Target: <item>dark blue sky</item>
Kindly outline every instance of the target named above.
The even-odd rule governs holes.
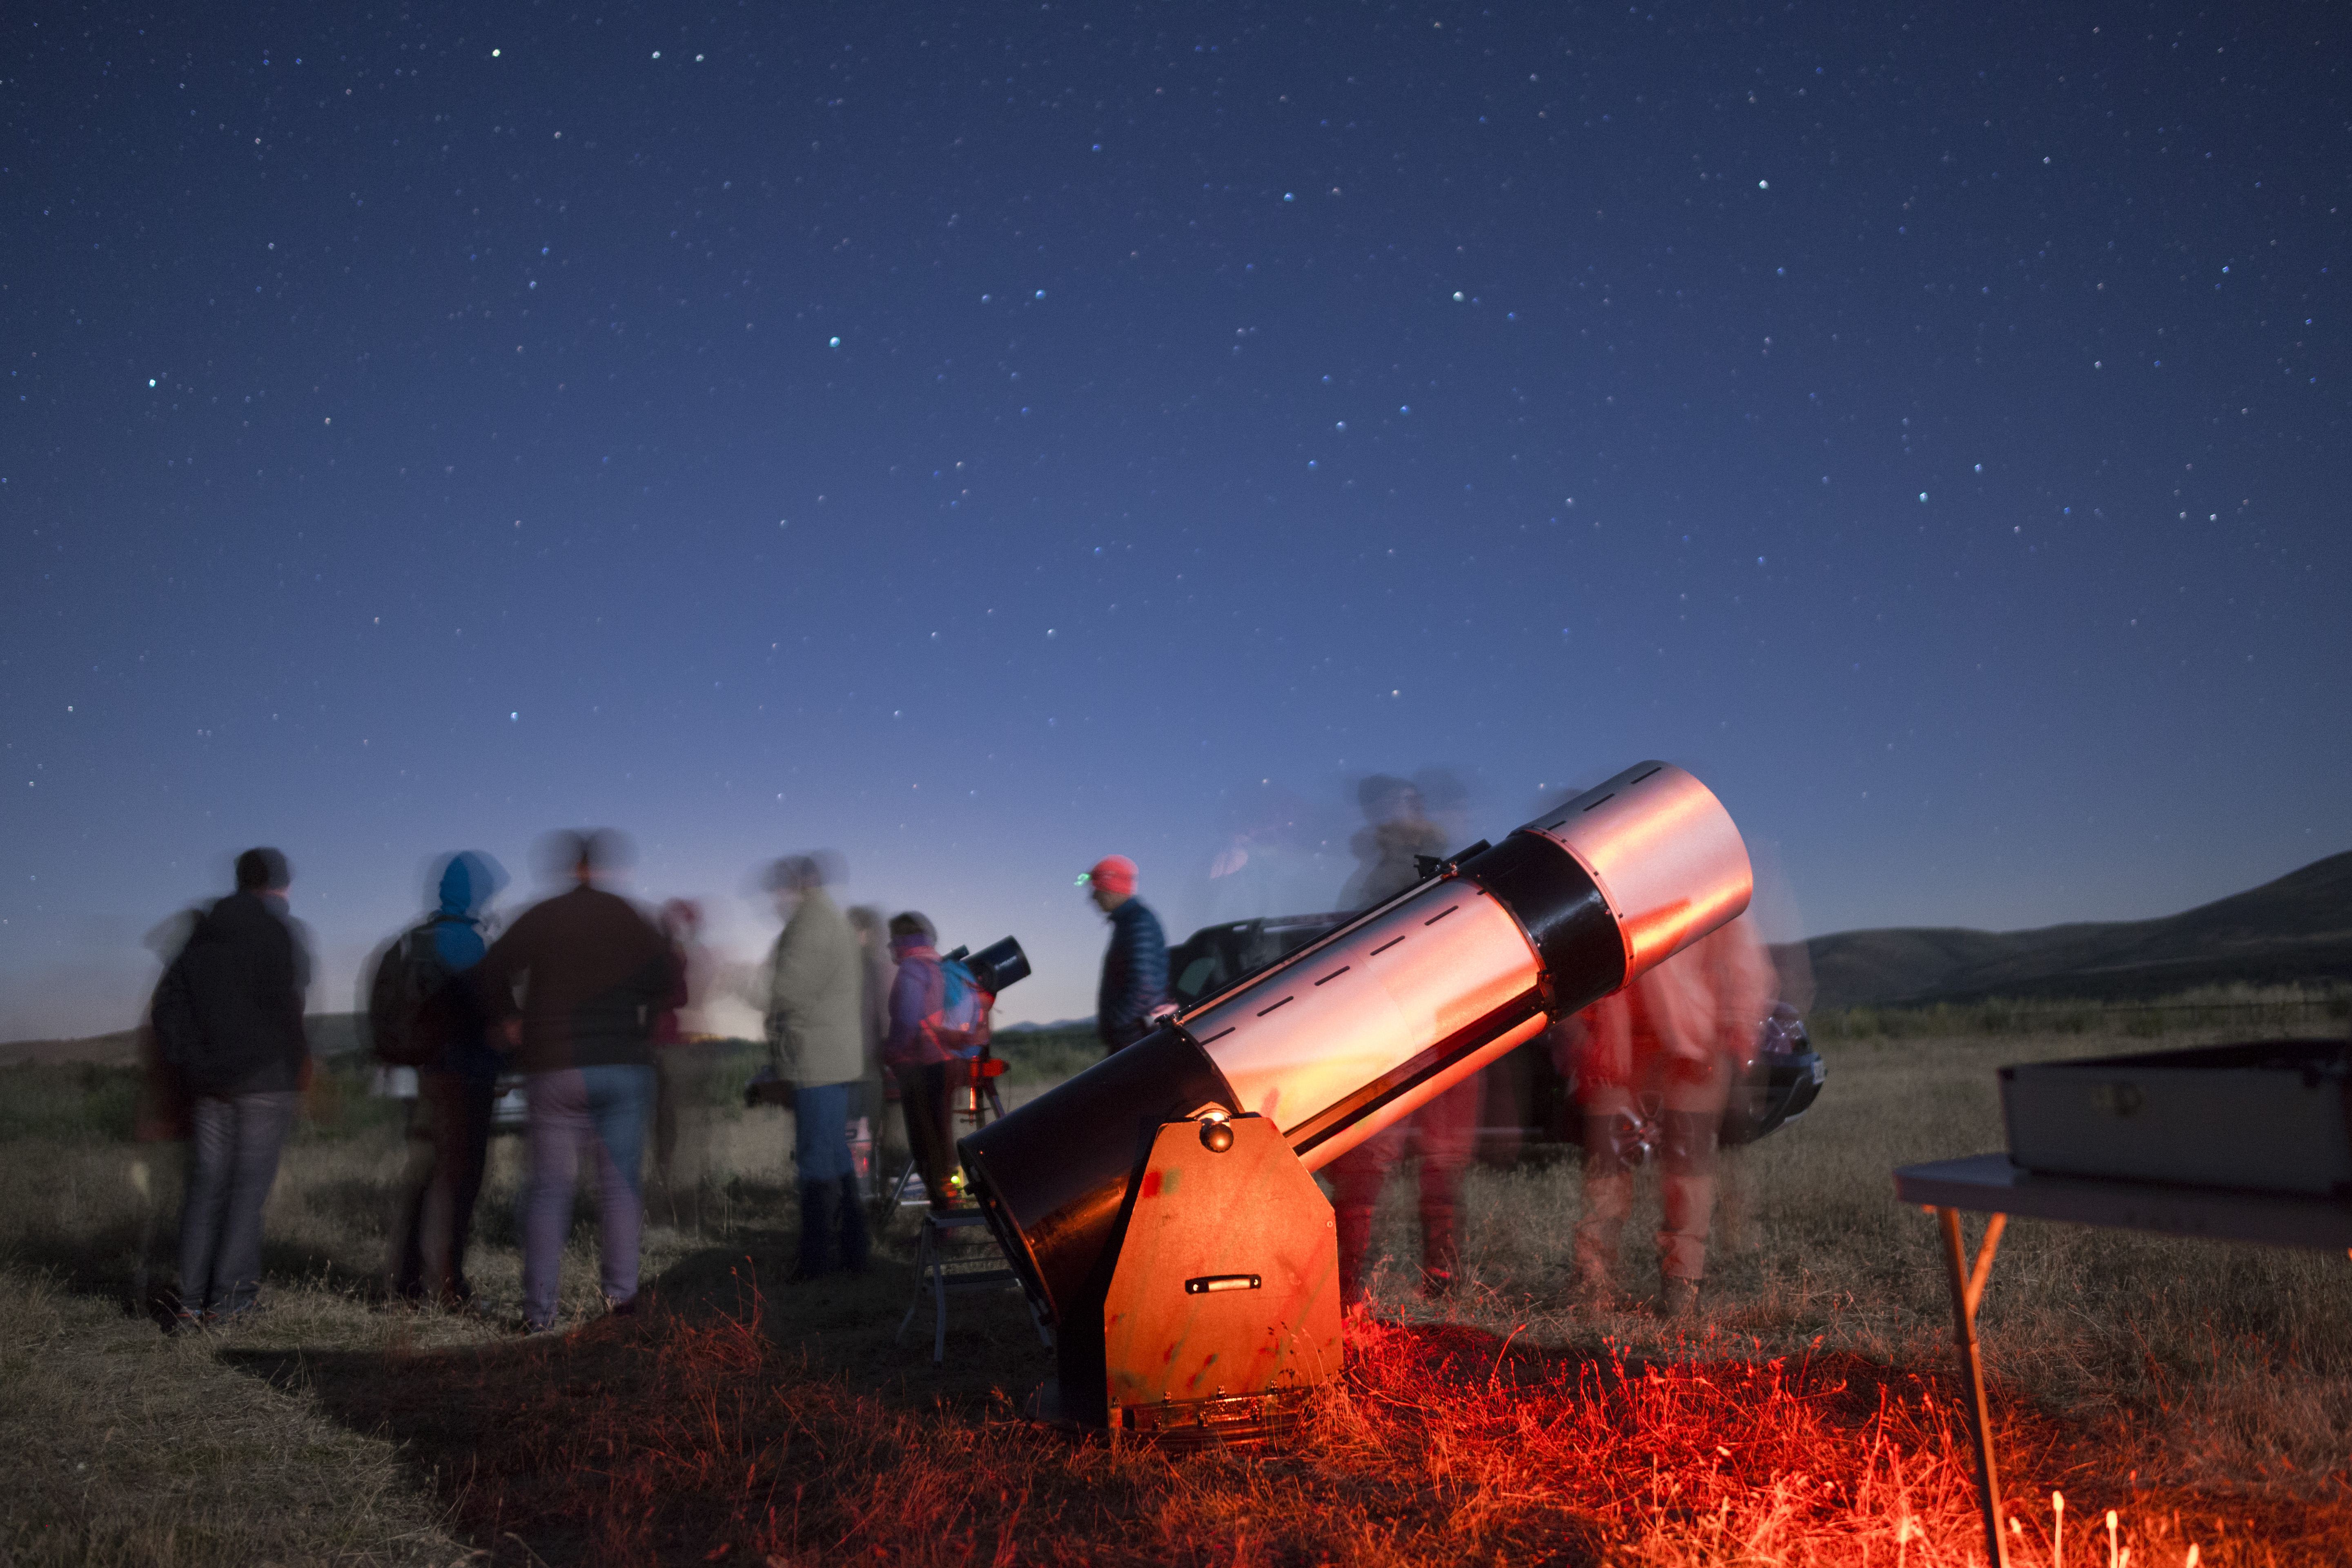
[[[818,844],[846,855],[849,899],[929,910],[952,942],[1019,932],[1038,961],[1008,1016],[1087,1012],[1102,931],[1070,879],[1102,852],[1131,853],[1169,924],[1328,903],[1348,870],[1355,778],[1438,766],[1465,780],[1464,837],[1495,835],[1562,787],[1653,755],[1692,765],[1786,877],[1785,927],[2031,923],[2162,914],[2352,845],[2346,500],[2352,34],[2339,7],[1661,8],[1283,4],[1260,6],[387,6],[361,20],[304,9],[13,8],[5,29],[0,482],[5,785],[0,1036],[127,1026],[152,971],[138,938],[257,840],[284,846],[328,969],[314,1006],[348,1006],[352,964],[413,906],[422,857],[478,845],[520,872],[542,828],[612,822],[639,840],[638,891],[702,895],[745,954],[767,940],[747,868]]]

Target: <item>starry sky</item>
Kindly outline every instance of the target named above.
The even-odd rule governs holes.
[[[1718,791],[1771,874],[1776,935],[1885,924],[2021,925],[2170,913],[2352,846],[2347,311],[2352,182],[2352,34],[2341,7],[1433,5],[560,5],[9,8],[0,64],[0,1038],[128,1027],[155,972],[142,939],[257,841],[283,847],[322,963],[313,1008],[348,1009],[362,956],[415,910],[427,856],[483,847],[531,895],[530,842],[551,826],[611,823],[636,838],[635,893],[703,899],[719,946],[749,957],[774,928],[748,876],[775,854],[828,846],[848,863],[843,899],[929,911],[950,944],[1019,934],[1037,964],[1002,1017],[1088,1013],[1103,927],[1071,879],[1102,853],[1129,853],[1174,936],[1209,919],[1327,908],[1350,868],[1359,778],[1418,773],[1462,839],[1498,836],[1561,792],[1652,755],[1684,762]]]

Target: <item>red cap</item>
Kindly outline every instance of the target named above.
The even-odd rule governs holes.
[[[1105,858],[1095,865],[1082,880],[1116,896],[1132,896],[1136,885],[1138,871],[1135,862],[1124,856],[1113,855]]]

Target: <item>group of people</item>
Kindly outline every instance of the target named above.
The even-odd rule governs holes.
[[[711,1086],[683,1016],[700,981],[696,907],[675,900],[654,918],[604,886],[625,844],[614,834],[554,835],[548,859],[565,885],[490,937],[487,910],[506,879],[488,856],[467,851],[445,858],[433,882],[437,907],[381,954],[370,1019],[376,1030],[418,1037],[408,1159],[389,1237],[386,1285],[396,1297],[465,1310],[477,1302],[465,1266],[502,1073],[520,1070],[525,1086],[528,1173],[522,1200],[522,1327],[542,1331],[557,1321],[561,1262],[583,1161],[592,1165],[598,1194],[600,1295],[616,1315],[635,1310],[649,1140],[659,1169],[693,1180],[690,1124]],[[235,891],[196,912],[174,933],[151,1010],[147,1136],[184,1138],[188,1152],[173,1328],[223,1324],[255,1310],[262,1274],[262,1210],[314,1068],[303,1016],[311,972],[308,937],[289,909],[291,868],[282,853],[265,847],[237,858]],[[803,1276],[864,1268],[869,1248],[849,1130],[882,1120],[881,1072],[895,1078],[911,1144],[935,1202],[953,1201],[950,1065],[962,1043],[942,1026],[943,974],[932,924],[919,913],[839,908],[827,891],[829,856],[779,859],[765,878],[784,921],[761,976],[771,1069],[793,1086]],[[404,1010],[383,965],[425,976]],[[389,994],[394,1018],[373,1016]]]
[[[505,879],[487,855],[461,852],[441,864],[433,914],[394,945],[443,977],[430,1005],[434,1041],[418,1066],[409,1164],[389,1247],[389,1286],[397,1296],[466,1309],[476,1300],[464,1267],[501,1072],[525,1075],[529,1173],[522,1204],[522,1327],[543,1331],[557,1321],[559,1273],[583,1158],[592,1161],[599,1192],[600,1294],[616,1315],[635,1305],[648,1125],[662,1169],[671,1168],[682,1106],[709,1092],[682,1051],[698,911],[675,900],[656,921],[603,886],[624,841],[596,831],[556,836],[554,858],[570,887],[530,908],[491,941],[485,911]],[[800,1216],[798,1277],[865,1268],[871,1247],[850,1130],[881,1125],[887,1079],[900,1105],[910,1158],[935,1207],[962,1201],[952,1106],[976,1041],[955,1023],[950,972],[926,916],[836,905],[829,856],[793,855],[774,862],[764,879],[783,923],[762,971],[770,1076],[791,1086]],[[287,908],[291,868],[278,850],[256,847],[236,859],[236,890],[194,917],[158,987],[151,1015],[155,1062],[189,1150],[174,1326],[219,1323],[253,1310],[260,1283],[261,1210],[312,1068],[301,1015],[310,971],[306,939]],[[1638,1152],[1652,1146],[1662,1155],[1664,1219],[1658,1238],[1666,1308],[1685,1310],[1699,1291],[1715,1197],[1716,1139],[1735,1074],[1774,987],[1769,960],[1744,919],[1552,1030],[1550,1049],[1580,1090],[1586,1197],[1574,1244],[1580,1291],[1589,1300],[1609,1298]],[[1473,1078],[1331,1163],[1342,1303],[1365,1300],[1372,1214],[1391,1166],[1417,1158],[1423,1288],[1443,1294],[1459,1279],[1462,1181],[1476,1148],[1483,1085]],[[1108,1055],[1141,1039],[1168,1011],[1168,943],[1127,857],[1108,856],[1078,879],[1112,929],[1097,995],[1097,1028]],[[1447,846],[1409,784],[1365,808],[1373,823],[1349,901],[1367,908],[1405,890]]]

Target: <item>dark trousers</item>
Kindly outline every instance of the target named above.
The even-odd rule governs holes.
[[[196,1097],[192,1105],[188,1166],[180,1236],[180,1295],[182,1310],[218,1316],[243,1310],[255,1304],[261,1274],[262,1212],[299,1098],[298,1090]]]
[[[952,1191],[950,1178],[958,1168],[950,1101],[950,1075],[960,1064],[943,1063],[905,1065],[895,1069],[900,1087],[900,1102],[913,1158],[933,1207],[950,1203]]]
[[[394,1240],[392,1286],[395,1294],[412,1299],[429,1296],[451,1304],[471,1299],[463,1267],[474,1210],[484,1178],[496,1090],[496,1078],[420,1068],[419,1091],[409,1122],[410,1162]]]

